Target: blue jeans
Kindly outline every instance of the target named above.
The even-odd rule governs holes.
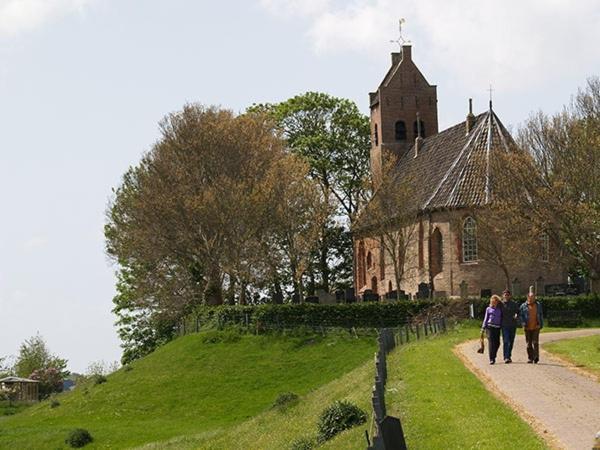
[[[516,327],[502,327],[503,352],[504,359],[511,359],[512,351],[514,343],[516,332]]]

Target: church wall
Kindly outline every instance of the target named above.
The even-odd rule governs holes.
[[[436,295],[449,297],[461,295],[460,285],[464,280],[468,287],[468,296],[479,296],[482,289],[491,289],[493,293],[501,293],[506,287],[505,274],[495,265],[485,261],[461,262],[462,256],[461,244],[462,234],[462,221],[467,215],[467,211],[436,212],[432,213],[430,222],[429,217],[423,217],[424,238],[423,243],[424,268],[419,268],[418,259],[419,247],[417,238],[411,245],[407,259],[407,271],[400,287],[408,294],[416,294],[419,283],[429,283],[430,242],[429,237],[437,227],[440,231],[442,238],[442,271],[433,278]],[[565,268],[559,265],[560,258],[555,249],[551,249],[550,263],[539,261],[527,267],[511,267],[511,289],[520,287],[520,292],[514,291],[513,295],[524,295],[530,285],[536,285],[536,281],[541,277],[542,281],[538,283],[538,292],[543,293],[543,285],[566,282],[567,274]],[[381,250],[378,239],[367,238],[363,240],[372,253],[372,265],[367,271],[367,284],[355,287],[360,295],[366,289],[371,289],[371,279],[377,276],[377,291],[381,296],[390,291],[396,289],[393,265],[387,254],[385,260],[385,277],[381,278],[380,252]],[[519,281],[518,286],[512,284],[515,279]],[[532,252],[534,247],[538,243],[532,243]]]

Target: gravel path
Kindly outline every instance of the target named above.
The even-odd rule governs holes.
[[[525,337],[517,334],[513,351],[513,364],[503,364],[501,346],[496,365],[489,365],[486,340],[486,352],[482,355],[477,353],[478,341],[469,341],[457,346],[455,351],[469,369],[482,379],[488,388],[515,409],[552,447],[563,449],[590,450],[594,444],[594,436],[600,429],[600,383],[592,377],[583,375],[565,361],[554,358],[540,348],[540,364],[527,364]],[[582,329],[573,331],[546,333],[540,333],[540,345],[552,341],[600,334],[600,329]]]

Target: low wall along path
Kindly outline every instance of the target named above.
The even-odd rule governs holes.
[[[564,361],[553,357],[541,349],[542,344],[557,340],[582,337],[600,334],[600,329],[583,329],[573,331],[544,333],[540,333],[540,364],[527,364],[525,337],[517,334],[513,351],[513,364],[504,364],[501,344],[496,364],[489,365],[486,341],[486,350],[483,355],[476,352],[480,341],[469,341],[457,346],[455,351],[468,368],[484,382],[488,388],[514,409],[548,442],[551,447],[565,449],[591,449],[594,445],[594,437],[600,430],[600,382],[592,377],[579,373],[575,367]]]

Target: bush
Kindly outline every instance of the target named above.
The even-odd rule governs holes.
[[[290,447],[290,450],[312,450],[315,446],[315,442],[314,438],[308,437],[302,437],[293,441]]]
[[[53,398],[50,402],[50,408],[53,409],[59,406],[60,406],[60,402],[58,400],[54,399]]]
[[[286,392],[280,394],[277,398],[273,404],[273,408],[284,409],[289,406],[298,402],[298,395],[292,392]]]
[[[214,344],[217,343],[234,343],[240,341],[241,337],[240,330],[234,328],[224,330],[211,330],[206,332],[201,335],[201,341],[204,343]]]
[[[324,410],[321,414],[318,421],[318,441],[321,443],[330,439],[340,432],[358,425],[365,423],[367,419],[367,415],[364,411],[354,404],[346,401],[336,401]]]
[[[94,386],[95,385],[99,385],[104,383],[107,381],[107,377],[103,375],[99,374],[98,374],[91,376],[91,380]]]
[[[87,430],[83,429],[73,429],[69,434],[65,441],[69,445],[73,448],[79,448],[84,446],[93,441],[91,434]]]

